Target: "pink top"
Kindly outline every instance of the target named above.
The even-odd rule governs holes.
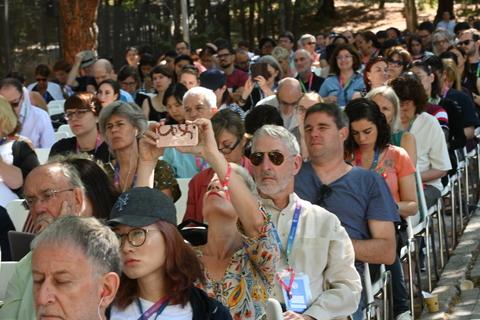
[[[381,155],[377,167],[376,165],[375,171],[384,177],[393,197],[397,203],[400,201],[399,181],[400,178],[410,175],[416,171],[407,153],[403,148],[391,145],[388,146]]]

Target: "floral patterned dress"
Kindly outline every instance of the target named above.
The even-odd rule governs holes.
[[[265,308],[266,302],[272,291],[275,273],[280,258],[278,246],[272,231],[272,224],[269,217],[262,208],[260,210],[265,218],[265,222],[263,230],[260,236],[256,239],[250,238],[243,234],[241,230],[243,241],[243,247],[234,253],[226,270],[223,279],[219,281],[213,280],[210,276],[207,269],[204,271],[206,280],[206,285],[197,284],[197,286],[207,292],[208,295],[218,300],[228,307],[234,320],[249,320],[266,319],[266,313]],[[203,246],[194,247],[200,259],[203,255]]]

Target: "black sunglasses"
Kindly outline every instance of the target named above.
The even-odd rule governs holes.
[[[468,45],[474,40],[468,39],[467,40],[461,41],[460,41],[456,44],[459,46]]]
[[[317,205],[321,205],[320,206],[324,205],[324,200],[330,196],[332,192],[332,188],[325,184],[323,184],[320,188],[318,192],[317,201]]]
[[[257,166],[261,164],[263,162],[265,154],[267,154],[270,161],[271,162],[276,166],[280,166],[284,161],[285,160],[285,156],[281,153],[277,151],[272,151],[268,152],[255,152],[250,154],[249,158],[252,164],[252,165]]]

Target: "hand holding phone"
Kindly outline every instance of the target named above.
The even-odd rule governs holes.
[[[193,124],[177,124],[175,125],[163,125],[156,128],[156,133],[159,137],[156,141],[157,148],[169,147],[194,146],[198,144],[198,129],[197,125]]]

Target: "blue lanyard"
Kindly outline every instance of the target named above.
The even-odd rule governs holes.
[[[169,302],[169,297],[167,296],[163,298],[157,301],[157,302],[144,312],[143,311],[142,305],[139,299],[137,297],[136,302],[138,307],[140,311],[141,315],[138,319],[139,320],[146,320],[150,318],[155,312],[156,314],[155,319],[162,313],[167,306]]]
[[[300,215],[302,207],[298,200],[296,206],[293,216],[290,230],[287,241],[287,244],[285,252],[285,258],[288,266],[288,258],[291,252],[296,234],[297,229]],[[281,240],[279,236],[278,232],[276,228],[273,228],[274,232],[274,235],[279,246],[280,252],[282,253],[284,252]]]

